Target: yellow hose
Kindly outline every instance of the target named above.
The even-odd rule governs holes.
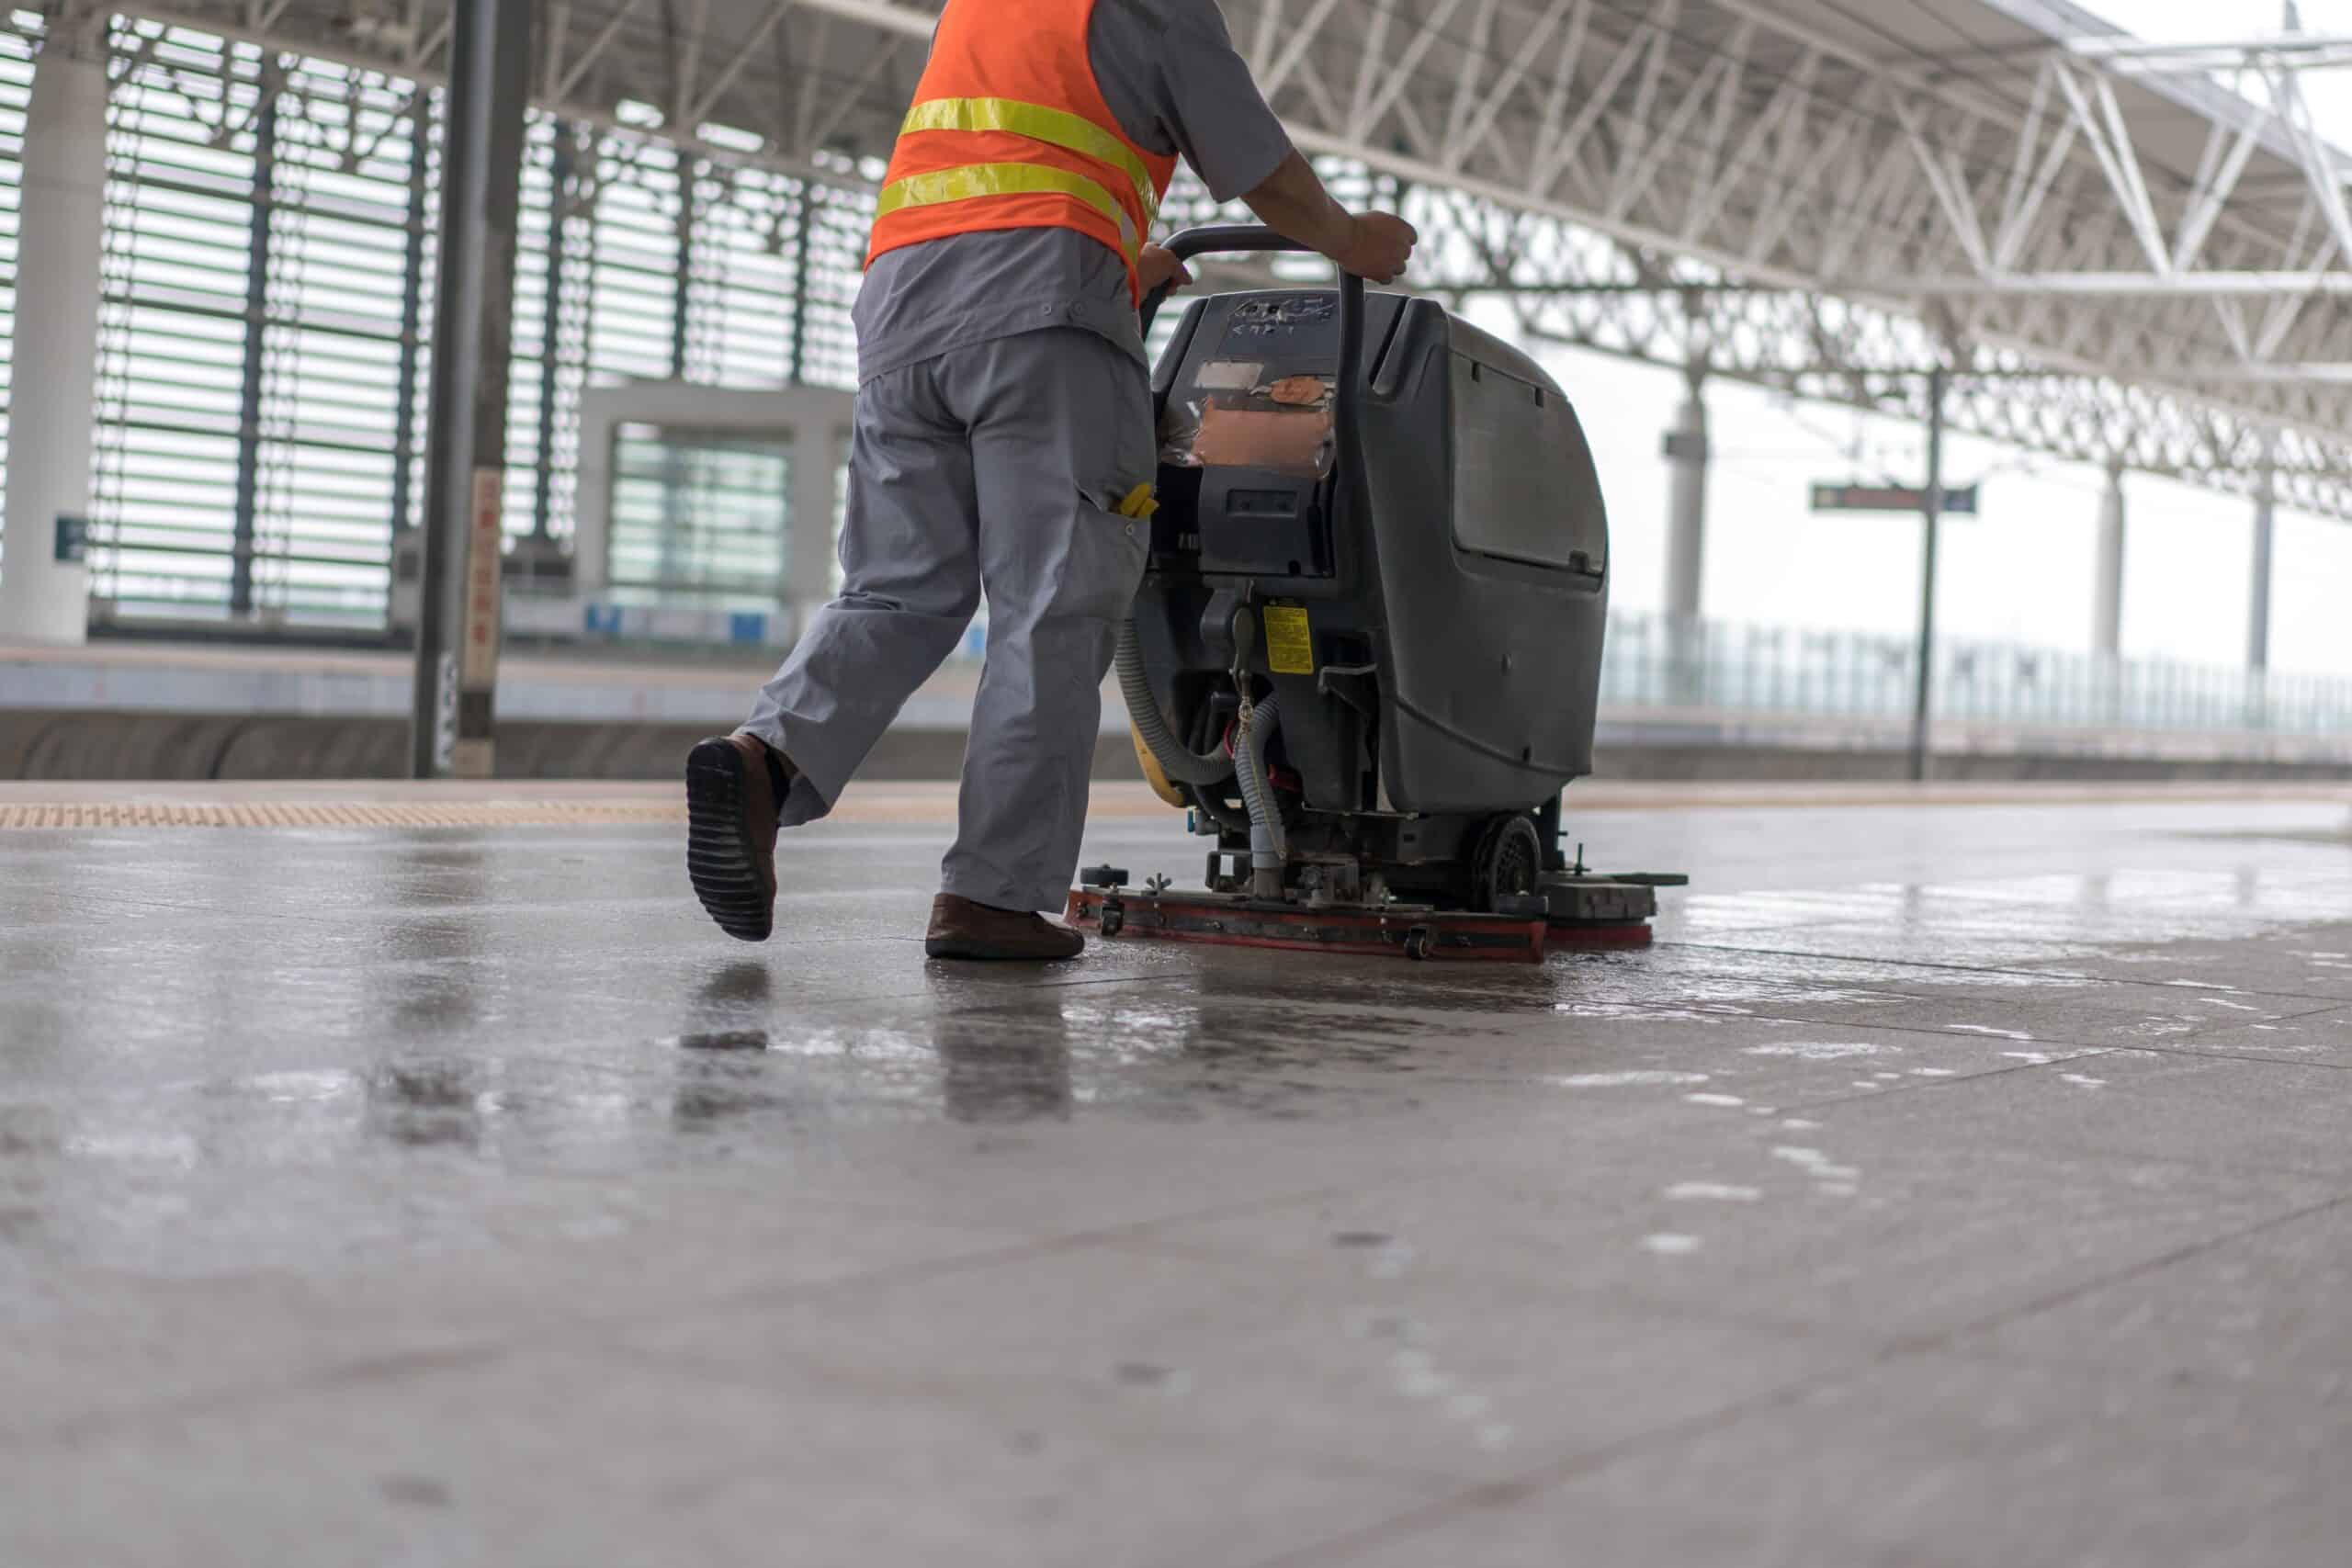
[[[1158,761],[1131,724],[1130,735],[1143,775],[1155,795],[1166,804],[1174,807],[1184,808],[1188,803],[1173,785]]]

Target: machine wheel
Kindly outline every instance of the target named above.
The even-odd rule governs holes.
[[[1532,818],[1524,813],[1492,818],[1479,833],[1468,866],[1467,908],[1477,912],[1497,912],[1505,899],[1516,895],[1530,895],[1535,891],[1543,871],[1543,846]]]

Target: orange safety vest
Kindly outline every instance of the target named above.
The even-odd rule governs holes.
[[[1092,75],[1088,35],[1095,0],[948,0],[880,193],[866,263],[894,249],[966,232],[1045,227],[1071,228],[1109,246],[1124,259],[1136,302],[1142,301],[1136,259],[1173,175],[1176,159],[1150,154],[1130,140],[1112,112]]]

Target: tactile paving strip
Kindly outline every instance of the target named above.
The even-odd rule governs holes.
[[[175,804],[128,802],[0,805],[0,829],[89,829],[157,828],[296,829],[380,829],[663,824],[684,821],[684,806],[653,802],[480,801],[440,804],[294,802]]]

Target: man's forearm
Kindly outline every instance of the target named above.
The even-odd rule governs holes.
[[[1351,214],[1331,197],[1307,161],[1294,150],[1269,177],[1242,198],[1261,220],[1283,237],[1328,256],[1345,272],[1374,283],[1388,284],[1405,272],[1419,238],[1416,230],[1400,217],[1390,213]]]
[[[1294,150],[1268,178],[1242,198],[1261,221],[1286,239],[1337,259],[1347,252],[1352,231],[1352,216],[1330,196],[1306,158]]]

